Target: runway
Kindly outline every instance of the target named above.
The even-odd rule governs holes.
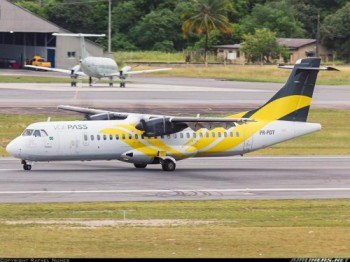
[[[205,114],[224,114],[240,112],[249,109],[259,107],[272,97],[283,85],[274,83],[257,83],[222,81],[215,79],[204,79],[177,77],[133,77],[132,82],[127,84],[127,88],[109,87],[104,83],[95,84],[93,88],[86,86],[70,87],[68,83],[41,84],[25,83],[0,83],[0,88],[2,95],[0,99],[0,112],[7,113],[18,113],[22,108],[22,112],[41,114],[60,114],[56,109],[58,105],[65,104],[126,112],[139,112],[174,115],[179,113],[188,115]],[[350,108],[350,86],[316,86],[313,98],[312,108]]]
[[[69,162],[34,163],[32,171],[23,171],[19,160],[11,158],[0,158],[0,203],[42,202],[85,202],[108,201],[153,201],[176,200],[207,200],[230,199],[317,199],[350,198],[350,156],[268,156],[264,157],[252,156],[242,157],[194,158],[178,162],[176,172],[162,172],[159,165],[151,165],[143,170],[135,169],[132,165],[117,161]]]

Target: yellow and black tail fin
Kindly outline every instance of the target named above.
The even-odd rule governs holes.
[[[331,67],[320,68],[320,58],[313,58],[306,58],[298,60],[294,67],[286,66],[279,66],[282,68],[293,69],[286,83],[269,101],[259,108],[248,112],[241,117],[247,118],[273,120],[297,121],[306,122],[317,77],[319,70],[338,70]]]

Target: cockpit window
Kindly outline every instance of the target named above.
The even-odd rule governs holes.
[[[47,137],[48,135],[46,131],[46,130],[43,129],[39,130],[30,129],[26,129],[22,134],[22,136],[26,136],[43,137]]]
[[[46,137],[44,136],[48,136],[47,132],[43,129],[41,129],[41,136]]]
[[[41,135],[40,130],[35,130],[33,135],[36,137],[40,137]]]
[[[34,130],[32,129],[25,129],[23,133],[22,132],[22,136],[31,136],[33,134]]]

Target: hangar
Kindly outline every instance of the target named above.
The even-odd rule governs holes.
[[[52,33],[72,33],[48,21],[6,0],[0,0],[0,68],[21,68],[27,59],[31,59],[35,55],[39,55],[51,62],[52,67],[63,68],[70,68],[79,63],[81,55],[80,41],[78,37],[72,37],[52,36]],[[104,53],[102,46],[98,45],[91,41],[87,40],[86,45],[88,52],[94,56],[107,56],[111,57],[111,54]],[[100,32],[88,32],[97,34]]]

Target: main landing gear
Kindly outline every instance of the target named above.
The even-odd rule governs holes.
[[[162,160],[161,161],[162,169],[165,171],[174,171],[176,167],[176,165],[175,161],[169,158],[166,159]]]
[[[160,163],[162,167],[163,171],[174,171],[176,168],[176,160],[171,157],[167,157],[165,158],[158,158],[154,159],[157,160],[152,164],[158,164]],[[147,167],[147,164],[134,163],[135,168],[142,169],[143,169]]]
[[[28,163],[24,160],[21,161],[21,162],[23,165],[23,169],[27,171],[30,171],[32,167],[33,166],[29,163]]]

